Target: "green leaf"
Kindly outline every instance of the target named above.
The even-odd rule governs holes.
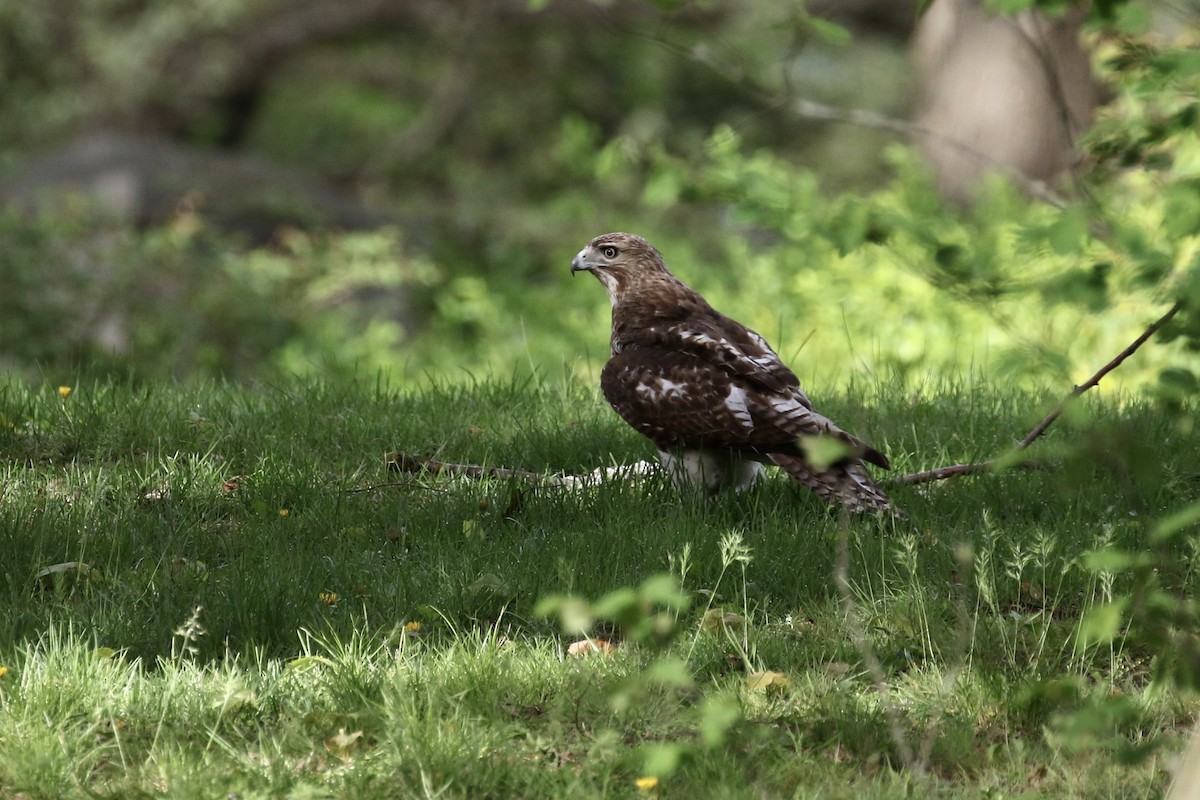
[[[590,605],[586,600],[568,595],[552,595],[541,598],[536,604],[533,612],[535,616],[545,618],[558,616],[562,630],[574,635],[585,633],[591,629],[594,621],[594,616]]]
[[[723,743],[728,732],[739,722],[744,718],[739,704],[729,697],[709,697],[700,708],[700,716],[699,729],[702,740],[707,747],[718,746]]]
[[[669,657],[663,657],[654,661],[642,675],[646,680],[663,687],[686,689],[694,686],[694,680],[688,669],[686,662],[682,659]]]
[[[1089,233],[1087,216],[1085,211],[1080,207],[1074,207],[1063,211],[1055,222],[1050,225],[1046,232],[1046,239],[1051,248],[1057,253],[1065,255],[1076,253],[1081,249]]]
[[[1177,183],[1167,186],[1164,191],[1165,207],[1163,217],[1163,226],[1171,238],[1178,239],[1195,234],[1200,228],[1200,181],[1192,180]]]
[[[641,615],[641,608],[637,594],[631,587],[622,587],[607,594],[596,602],[594,606],[594,613],[599,617],[612,620],[624,624],[632,621]]]
[[[478,539],[482,540],[486,538],[486,531],[479,521],[474,519],[466,519],[462,521],[462,530],[464,538],[469,539]]]
[[[513,591],[509,583],[494,573],[485,573],[467,586],[465,591],[468,595],[480,597],[512,597]]]
[[[683,745],[672,743],[659,742],[645,745],[643,749],[643,774],[660,778],[667,778],[679,768],[684,752]]]
[[[1032,8],[1037,4],[1037,0],[985,0],[984,6],[989,11],[1001,15],[1014,15],[1018,13]]]
[[[643,190],[643,203],[653,208],[664,208],[677,204],[683,183],[681,174],[676,169],[665,167],[654,172],[647,181]]]
[[[1178,534],[1200,521],[1200,500],[1176,511],[1164,518],[1160,519],[1153,529],[1151,535],[1151,541],[1158,543],[1173,538]]]
[[[804,21],[804,27],[817,38],[829,44],[837,46],[843,46],[851,42],[853,37],[850,31],[844,27],[829,20],[814,16],[809,16]]]
[[[1078,638],[1082,645],[1101,644],[1112,641],[1119,634],[1126,617],[1126,612],[1130,602],[1128,598],[1121,598],[1112,602],[1098,605],[1093,607],[1086,612],[1079,625]]]
[[[1194,396],[1200,391],[1200,382],[1192,371],[1185,368],[1174,367],[1163,369],[1158,376],[1157,392],[1162,398],[1181,400]]]
[[[821,471],[853,454],[852,448],[846,443],[831,436],[807,436],[799,438],[799,443],[812,467],[817,471]]]
[[[662,573],[648,577],[639,588],[639,596],[642,602],[648,605],[658,605],[677,610],[685,609],[689,604],[689,597],[680,589],[678,581],[675,576],[669,573]]]
[[[286,663],[285,672],[292,672],[298,674],[323,666],[328,667],[333,666],[333,662],[328,658],[321,656],[301,656]]]
[[[1114,547],[1106,548],[1085,553],[1082,560],[1083,565],[1086,570],[1097,573],[1101,572],[1114,573],[1122,572],[1136,566],[1144,566],[1152,563],[1152,556],[1147,553],[1137,553]]]

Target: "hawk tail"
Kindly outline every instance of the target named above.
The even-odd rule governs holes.
[[[877,512],[884,511],[897,514],[890,500],[873,482],[862,463],[858,459],[839,465],[832,466],[822,471],[816,471],[803,458],[779,453],[770,453],[770,459],[799,483],[811,489],[827,501],[841,503],[853,512]]]

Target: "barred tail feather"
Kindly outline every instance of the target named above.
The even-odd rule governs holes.
[[[800,457],[776,453],[769,455],[773,462],[784,470],[797,482],[811,489],[827,501],[841,503],[854,512],[873,512],[886,511],[893,514],[897,513],[887,496],[875,485],[861,462],[856,460],[839,466],[832,466],[820,472],[816,471]]]

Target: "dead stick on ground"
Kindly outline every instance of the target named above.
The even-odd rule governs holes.
[[[1183,304],[1176,302],[1165,314],[1153,323],[1134,341],[1084,383],[1077,386],[1040,422],[1015,446],[1014,451],[1025,450],[1054,423],[1070,403],[1094,386],[1135,352],[1181,310]],[[959,464],[901,476],[886,482],[890,484],[916,484],[953,477],[989,471],[997,466],[997,459],[969,464]]]
[[[386,459],[388,469],[395,472],[416,473],[426,472],[479,478],[516,479],[533,482],[556,483],[555,477],[535,472],[477,465],[447,463],[436,459],[415,456],[400,452],[389,453]]]

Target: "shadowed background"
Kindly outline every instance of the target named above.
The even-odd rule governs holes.
[[[773,341],[806,381],[840,385],[873,374],[918,384],[931,374],[971,375],[1038,386],[1080,379],[1144,325],[1156,297],[1104,293],[1130,276],[1100,254],[1079,258],[1090,232],[1082,218],[1056,216],[1062,199],[1078,198],[1085,165],[1075,144],[1113,93],[1099,73],[1116,40],[1097,35],[1082,7],[997,16],[975,0],[937,0],[921,13],[914,2],[611,2],[514,0],[449,4],[376,0],[234,0],[73,3],[51,1],[0,8],[0,200],[0,364],[24,373],[119,372],[183,377],[390,372],[407,380],[529,370],[592,376],[606,349],[607,308],[592,285],[566,281],[570,255],[598,232],[629,229],[651,238],[680,276]],[[1191,5],[1118,4],[1124,26],[1166,37],[1187,28]],[[1162,348],[1118,378],[1137,387],[1186,356]]]

